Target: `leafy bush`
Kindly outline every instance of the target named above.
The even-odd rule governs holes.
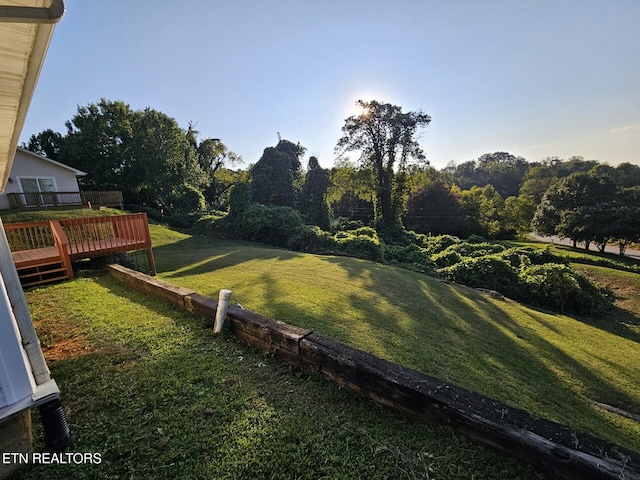
[[[375,229],[371,227],[365,227],[360,227],[354,230],[353,234],[357,236],[365,236],[374,239],[378,239],[378,235]]]
[[[179,214],[186,214],[196,212],[203,212],[206,208],[206,204],[204,196],[201,191],[194,187],[189,185],[183,184],[177,188],[175,192],[169,198],[170,209],[172,213]]]
[[[220,238],[233,238],[235,237],[227,232],[232,230],[228,216],[228,215],[222,212],[216,212],[212,214],[201,215],[193,225],[193,228],[196,233],[207,236],[212,236]]]
[[[502,245],[494,243],[468,243],[466,240],[447,247],[446,251],[452,251],[456,252],[463,257],[480,257],[499,253],[504,251],[505,247]]]
[[[166,219],[168,224],[174,227],[181,228],[190,228],[194,226],[203,215],[202,213],[182,213],[180,214],[175,214],[170,216]]]
[[[322,230],[318,226],[304,225],[294,231],[288,241],[287,248],[294,251],[314,253],[325,253],[336,249],[336,242],[331,234]]]
[[[405,266],[409,266],[413,269],[425,273],[435,273],[436,265],[431,259],[426,250],[415,244],[409,244],[411,245],[403,246],[393,245],[385,246],[384,252],[385,258],[389,263],[396,263]]]
[[[523,270],[520,275],[526,300],[536,305],[563,313],[568,312],[595,314],[601,313],[611,308],[614,298],[611,292],[596,286],[588,278],[565,265],[553,264],[535,265]]]
[[[466,242],[474,244],[486,243],[487,241],[485,237],[475,234],[471,234],[466,240]]]
[[[303,223],[301,217],[296,211],[289,207],[279,206],[270,206],[259,204],[250,204],[237,220],[238,232],[240,238],[244,240],[260,242],[282,247],[286,247],[290,238],[298,228],[302,227]]]
[[[360,258],[381,262],[384,259],[383,246],[377,236],[373,238],[367,235],[355,235],[354,232],[339,232],[334,236],[336,249],[340,252]]]
[[[142,212],[147,213],[148,218],[161,222],[164,221],[164,212],[160,210],[153,208],[145,206],[134,204],[126,204],[125,206],[126,210],[132,213],[138,213]]]
[[[465,258],[461,261],[449,267],[444,268],[438,271],[443,277],[461,284],[476,288],[483,288],[495,290],[510,298],[517,299],[521,297],[520,279],[518,273],[508,262],[494,255],[475,258]]]
[[[363,222],[359,220],[351,220],[344,217],[340,217],[335,227],[334,231],[347,231],[356,230],[364,226]]]
[[[445,249],[445,250],[434,255],[431,258],[436,265],[441,268],[448,267],[460,262],[462,259],[461,255],[457,252],[453,250]]]
[[[423,236],[418,238],[423,242],[422,247],[425,248],[430,255],[433,255],[440,252],[445,250],[447,248],[460,242],[459,239],[450,235],[441,235],[437,236]]]
[[[543,249],[540,249],[532,247],[514,247],[507,249],[502,252],[498,253],[499,257],[504,259],[510,263],[513,267],[520,268],[523,264],[523,259],[527,258],[523,266],[536,265],[541,265],[549,263],[562,264],[568,264],[568,260],[563,256],[552,253],[550,246],[548,246]]]

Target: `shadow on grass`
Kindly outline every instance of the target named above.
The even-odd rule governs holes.
[[[219,240],[207,237],[197,236],[192,236],[176,242],[154,247],[154,254],[156,258],[158,273],[171,272],[165,278],[174,278],[201,274],[214,270],[234,266],[257,258],[266,259],[277,259],[286,260],[300,256],[301,254],[286,250],[279,250],[273,247],[246,242]]]
[[[85,478],[309,478],[394,478],[410,469],[423,469],[427,476],[431,467],[445,478],[534,478],[531,472],[502,456],[474,446],[445,430],[412,425],[382,409],[346,393],[316,376],[296,375],[275,359],[235,343],[230,335],[215,337],[202,329],[199,322],[171,306],[140,293],[134,292],[107,275],[96,275],[91,281],[121,301],[149,310],[148,319],[131,318],[113,330],[100,323],[90,325],[106,344],[130,341],[131,350],[140,351],[145,345],[148,351],[136,361],[125,364],[114,363],[106,352],[66,360],[56,367],[55,375],[65,378],[66,405],[78,438],[77,451],[93,451],[102,454],[102,464],[79,476]],[[63,465],[56,469],[31,465],[18,478],[72,478],[81,473],[79,466]],[[148,337],[146,324],[156,314],[170,319],[156,334]],[[388,457],[385,452],[400,452]]]
[[[370,264],[352,262],[335,256],[326,260],[347,270],[349,276],[367,279],[369,289],[378,292],[389,303],[399,308],[401,312],[391,316],[388,310],[378,308],[375,303],[354,295],[349,298],[350,305],[369,321],[368,333],[376,339],[362,338],[360,329],[340,327],[349,319],[333,319],[323,324],[322,334],[335,337],[357,347],[370,346],[380,356],[512,404],[521,405],[553,420],[612,439],[621,435],[615,424],[603,418],[589,403],[592,399],[636,412],[640,411],[638,400],[630,396],[615,384],[604,379],[530,328],[515,320],[494,301],[471,289],[450,285],[413,275],[414,281],[401,283],[402,289],[394,288],[393,270],[379,270],[376,275],[370,273]],[[293,312],[293,316],[303,317],[304,313],[284,297],[270,296],[269,300],[279,309]],[[538,322],[558,334],[559,330],[548,320],[549,315],[532,310],[522,310],[527,312],[529,322]],[[627,436],[626,446],[640,452],[640,444]],[[386,279],[382,271],[393,277]]]

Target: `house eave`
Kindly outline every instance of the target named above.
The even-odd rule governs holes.
[[[16,150],[27,113],[55,26],[64,13],[64,4],[62,0],[17,0],[16,5],[0,7],[0,96],[0,192],[5,190]]]

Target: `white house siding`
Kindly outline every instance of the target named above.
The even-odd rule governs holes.
[[[62,192],[72,192],[79,191],[77,179],[77,175],[84,175],[84,172],[63,165],[31,152],[19,148],[16,152],[15,159],[9,177],[10,181],[6,185],[4,192],[0,196],[0,209],[6,209],[10,208],[9,201],[6,194],[11,193],[21,193],[19,178],[55,178],[55,190]]]

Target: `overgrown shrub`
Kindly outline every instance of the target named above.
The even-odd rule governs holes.
[[[365,226],[363,222],[359,220],[351,220],[344,217],[340,217],[337,222],[332,231],[349,231],[358,229]]]
[[[461,261],[449,267],[444,268],[438,271],[446,279],[465,285],[476,288],[483,288],[495,290],[513,299],[517,299],[521,297],[520,279],[518,273],[508,262],[494,255],[475,258],[465,258]]]
[[[160,222],[164,221],[164,212],[160,210],[153,208],[145,206],[134,204],[126,204],[125,207],[126,210],[132,213],[140,213],[142,212],[147,213],[147,217],[150,219],[155,220]]]
[[[534,265],[523,270],[520,275],[526,301],[539,306],[563,313],[568,312],[588,314],[597,314],[602,313],[612,307],[614,298],[611,292],[596,286],[588,278],[565,265],[552,263],[541,265]]]
[[[480,257],[499,253],[504,251],[505,247],[502,245],[494,243],[468,243],[466,240],[447,247],[446,251],[454,251],[463,257]]]
[[[213,212],[215,213],[202,215],[197,219],[193,226],[193,230],[198,234],[208,236],[212,236],[220,238],[236,238],[228,232],[231,230],[230,222],[227,214],[220,212]]]
[[[415,244],[411,244],[406,246],[390,245],[384,247],[384,254],[386,261],[413,268],[411,269],[425,273],[434,273],[437,267],[426,251],[426,250]]]
[[[360,227],[354,230],[353,233],[356,236],[365,236],[374,239],[378,239],[378,235],[376,230],[374,228],[364,226],[366,227]]]
[[[250,204],[235,223],[240,238],[244,240],[260,242],[282,247],[286,247],[290,238],[296,230],[303,225],[302,219],[298,213],[290,207],[278,206],[270,206],[259,204]]]
[[[448,267],[460,262],[462,259],[461,255],[457,252],[453,250],[445,249],[445,250],[436,254],[431,256],[431,258],[436,265],[441,268]]]
[[[471,234],[466,240],[466,242],[474,244],[479,244],[488,242],[486,241],[488,240],[484,237],[476,234]]]
[[[364,234],[359,236],[349,232],[339,232],[334,236],[336,249],[340,252],[360,258],[381,262],[384,258],[383,247],[377,235],[373,238]]]
[[[177,188],[175,192],[169,198],[170,209],[173,214],[184,214],[201,212],[206,209],[206,204],[204,196],[200,190],[190,185],[183,184]]]
[[[318,226],[304,225],[294,230],[288,241],[287,248],[291,250],[312,253],[325,253],[336,249],[336,241],[330,233],[322,230]]]
[[[447,248],[460,242],[459,239],[450,235],[440,235],[438,236],[425,236],[419,237],[421,242],[423,242],[422,247],[425,248],[430,255],[433,255],[440,252],[445,250]]]
[[[558,255],[552,252],[550,246],[547,246],[542,249],[531,247],[515,247],[509,248],[499,253],[498,256],[506,260],[513,266],[517,268],[521,267],[525,258],[526,258],[525,267],[532,265],[541,265],[549,263],[564,264],[568,264],[568,260],[564,256]]]

